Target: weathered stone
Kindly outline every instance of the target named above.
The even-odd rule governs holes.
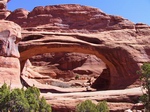
[[[92,92],[74,93],[68,93],[60,94],[46,93],[40,94],[45,97],[49,104],[50,103],[52,105],[53,109],[53,111],[58,112],[62,111],[60,112],[71,112],[69,111],[75,112],[75,108],[77,104],[81,103],[83,101],[87,100],[87,99],[92,101],[92,102],[96,104],[101,101],[106,100],[108,104],[109,108],[110,111],[115,112],[123,112],[128,109],[134,110],[135,109],[139,110],[143,109],[143,105],[138,103],[138,99],[139,97],[142,93],[141,88],[134,88],[130,89],[119,90],[103,91]]]
[[[74,78],[78,75],[78,76],[81,75],[80,79],[86,79],[90,77],[98,77],[101,73],[105,67],[105,65],[100,59],[93,55],[78,53],[74,53],[60,52],[58,53],[46,53],[41,55],[33,56],[30,60],[36,69],[33,69],[36,71],[42,74],[47,75],[51,74],[50,76],[54,77],[58,79],[58,78],[62,78],[65,80],[70,80]],[[53,74],[54,72],[55,74],[55,75]]]
[[[26,60],[38,54],[50,53],[59,52],[77,52],[90,54],[94,54],[99,58],[105,63],[107,67],[97,79],[92,86],[97,89],[115,89],[126,88],[131,85],[136,84],[139,76],[135,74],[138,69],[139,71],[140,65],[144,62],[149,62],[150,60],[149,53],[150,49],[149,44],[149,38],[150,31],[148,26],[141,24],[134,24],[128,20],[121,17],[117,16],[108,15],[99,10],[94,8],[77,5],[59,5],[55,6],[37,7],[28,14],[21,11],[19,15],[14,19],[13,18],[16,14],[9,16],[8,19],[14,21],[22,26],[24,30],[29,30],[27,31],[22,31],[24,38],[20,44],[19,47],[21,53],[21,57],[20,59],[22,68]],[[39,88],[45,91],[62,92],[70,92],[85,91],[85,88],[75,89],[64,89],[38,83],[33,79],[28,77],[22,76],[24,80],[30,87],[34,84]],[[52,106],[58,111],[62,110],[66,112],[66,107],[72,110],[76,103],[74,104],[67,101],[66,100],[67,104],[72,104],[74,105],[59,105],[62,104],[66,104],[60,100],[61,104],[57,99],[57,103],[53,102]],[[131,108],[134,106],[133,101],[131,104],[127,103],[115,104],[111,103],[110,106],[112,111],[123,111],[123,109]],[[63,61],[59,61],[62,63],[59,66],[60,69],[65,69],[68,67],[73,68],[72,63],[63,63]],[[127,96],[124,100],[124,95],[123,96],[114,98],[113,101],[117,102],[123,98],[121,101],[125,101],[125,99],[129,101]],[[79,73],[80,69],[74,70]],[[27,16],[21,16],[25,14]],[[50,31],[54,33],[50,33]],[[136,96],[135,94],[132,96]]]
[[[0,35],[0,56],[11,57],[15,57],[19,58],[20,56],[19,52],[18,51],[18,42],[21,38],[21,34],[19,33],[21,30],[21,28],[17,25],[10,22],[4,21],[0,21],[0,32],[1,30]]]
[[[29,13],[30,12],[22,8],[20,8],[15,10],[7,17],[7,21],[8,20],[12,21],[20,25],[25,26],[27,25],[27,20],[26,22],[27,18],[27,17]]]
[[[20,80],[20,63],[18,59],[13,57],[8,57],[0,56],[0,78],[1,76],[0,81],[0,86],[5,83],[11,86],[11,88],[17,87],[21,88],[22,86]]]
[[[7,3],[11,0],[0,0],[0,9],[6,9],[6,7]]]
[[[0,23],[0,75],[1,77],[0,82],[1,86],[4,82],[8,84],[9,86],[11,83],[11,87],[21,87],[20,76],[20,63],[18,57],[19,59],[20,55],[18,51],[18,42],[20,41],[21,37],[21,29],[18,25],[14,23],[9,21],[1,20]]]
[[[0,19],[6,19],[11,13],[11,11],[7,10],[1,10],[0,13]]]
[[[100,75],[101,79],[106,79],[107,84],[103,85],[102,86],[103,82],[99,81],[99,87],[103,86],[107,86],[107,89],[114,89],[125,88],[130,85],[136,82],[139,76],[136,73],[137,70],[139,70],[140,64],[145,62],[149,62],[150,60],[149,56],[148,55],[145,51],[145,49],[149,49],[149,44],[144,44],[146,43],[144,42],[149,43],[149,36],[143,34],[142,36],[138,35],[134,29],[132,30],[127,29],[123,30],[107,31],[93,34],[89,34],[61,33],[37,32],[22,32],[22,34],[26,35],[24,39],[25,40],[20,43],[19,47],[21,55],[20,61],[24,62],[31,57],[38,54],[57,52],[78,52],[88,54],[93,54],[95,55],[103,61],[107,66],[110,72],[110,74],[106,75],[110,77],[105,78]],[[36,35],[40,35],[41,33],[41,37],[36,39]],[[25,38],[29,38],[30,37],[29,41]],[[23,63],[22,63],[22,67],[23,67]],[[145,30],[149,31],[148,29]],[[33,37],[34,39],[31,38]]]
[[[134,29],[134,23],[133,23],[128,20],[118,16],[108,15],[96,8],[89,7],[85,6],[72,4],[67,4],[69,5],[61,5],[45,6],[40,6],[36,7],[30,12],[27,11],[23,9],[18,9],[11,14],[7,19],[11,21],[13,21],[17,23],[23,27],[27,27],[25,29],[29,30],[33,30],[40,31],[38,30],[50,31],[57,32],[55,31],[64,32],[81,32],[85,33],[90,32],[96,32],[110,30],[129,29]],[[18,14],[19,12],[19,16]]]
[[[135,24],[126,19],[119,16],[108,15],[98,9],[90,7],[79,5],[75,5],[70,5],[41,6],[35,8],[30,12],[24,9],[18,9],[13,12],[9,15],[2,17],[2,19],[6,18],[8,20],[13,21],[21,25],[23,30],[22,34],[24,38],[19,44],[19,48],[21,55],[20,59],[21,65],[22,70],[26,61],[26,60],[38,54],[50,53],[63,52],[76,52],[95,55],[103,61],[107,65],[93,84],[92,82],[92,87],[99,89],[123,89],[129,87],[134,87],[134,84],[138,84],[138,79],[139,77],[136,72],[144,62],[150,62],[150,30],[148,25],[141,23]],[[116,91],[110,91],[110,93],[104,92],[100,92],[93,94],[89,93],[85,94],[86,88],[63,88],[37,82],[34,78],[43,78],[43,76],[32,69],[27,69],[25,75],[21,75],[24,85],[32,86],[33,84],[44,92],[58,92],[62,93],[67,92],[79,92],[84,91],[84,93],[77,93],[80,95],[76,95],[76,93],[71,93],[71,96],[66,94],[59,95],[55,94],[54,95],[48,94],[47,101],[49,100],[55,110],[59,112],[62,111],[67,112],[66,110],[72,111],[74,107],[77,102],[83,101],[85,97],[89,96],[88,99],[101,100],[109,100],[110,104],[111,111],[123,111],[126,109],[134,107],[137,102],[138,96],[142,95],[141,90],[135,90],[133,89],[122,92],[119,90],[116,96]],[[1,66],[0,73],[5,74],[0,81],[14,84],[21,85],[19,79],[20,73],[20,69],[18,63],[18,59],[19,55],[16,53],[17,51],[14,46],[17,46],[14,43],[15,39],[10,36],[14,30],[8,28],[12,28],[13,24],[3,30],[4,26],[9,26],[4,21],[0,28],[2,28],[1,35],[1,55],[5,55],[7,57],[1,56]],[[71,61],[63,63],[66,60],[60,60],[58,68],[67,70],[66,68],[70,69],[75,67],[77,62],[73,65]],[[72,71],[79,73],[85,73],[82,68],[80,69],[78,68]],[[8,42],[12,46],[11,48],[7,46]],[[102,93],[101,95],[95,97],[95,95]],[[19,35],[16,33],[21,31],[15,32],[15,35]],[[53,77],[58,75],[54,73]],[[122,102],[121,103],[111,103],[114,102]],[[5,15],[2,11],[2,16]],[[12,59],[17,59],[16,62]],[[1,7],[4,7],[3,3]],[[7,69],[11,69],[8,72]],[[74,99],[70,98],[68,97],[73,97]],[[91,62],[89,60],[88,64]],[[17,38],[18,40],[21,38]]]

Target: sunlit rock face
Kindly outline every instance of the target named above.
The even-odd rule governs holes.
[[[7,10],[6,5],[7,7],[7,2],[11,1],[9,0],[0,0],[0,19],[6,19],[11,13],[11,11]]]
[[[12,33],[8,30],[7,30],[0,32],[0,55],[2,56],[11,57],[15,57],[19,58],[20,56],[18,50],[18,44],[16,44],[16,36],[14,35],[9,35]]]
[[[92,87],[99,89],[120,89],[125,88],[136,83],[139,77],[135,72],[140,69],[140,65],[145,62],[150,62],[149,53],[149,38],[150,30],[148,25],[140,24],[135,24],[130,21],[119,16],[109,15],[105,13],[98,9],[86,6],[69,4],[70,5],[39,6],[34,8],[30,13],[24,9],[18,9],[11,13],[7,19],[15,22],[19,24],[23,28],[22,33],[24,39],[20,42],[19,47],[21,57],[20,59],[22,67],[23,68],[25,61],[33,56],[40,54],[49,53],[71,52],[95,55],[103,61],[107,67],[100,74],[98,79],[93,83]],[[64,61],[60,61],[58,68],[63,69],[70,68],[71,67],[70,63],[65,63],[67,58],[64,58]],[[79,74],[79,69],[73,71],[77,71]]]
[[[20,66],[19,59],[20,55],[18,51],[18,43],[21,38],[21,28],[16,24],[12,22],[1,20],[0,23],[0,78],[0,84],[7,83],[9,85],[11,84],[12,87],[21,87],[20,78]]]
[[[0,19],[4,19],[12,21],[18,24],[22,27],[22,35],[24,38],[19,45],[21,67],[26,69],[25,74],[21,76],[27,86],[31,86],[34,85],[45,92],[57,92],[61,93],[72,92],[79,92],[84,91],[83,95],[77,93],[65,97],[64,101],[64,93],[62,98],[56,96],[48,93],[47,101],[52,104],[54,112],[71,112],[76,105],[78,101],[84,100],[88,98],[95,101],[106,100],[110,103],[110,110],[118,112],[131,108],[135,105],[136,101],[141,94],[141,88],[138,93],[136,89],[131,90],[127,90],[124,92],[118,91],[110,91],[110,94],[101,91],[96,94],[93,92],[86,94],[87,91],[85,87],[79,88],[63,88],[66,83],[59,81],[59,87],[46,83],[36,81],[36,79],[49,80],[49,77],[34,71],[32,64],[28,60],[25,65],[26,60],[32,58],[32,62],[37,63],[34,60],[40,57],[40,61],[46,57],[42,54],[48,53],[53,55],[46,56],[50,59],[54,56],[56,60],[51,60],[60,62],[55,64],[59,69],[71,71],[72,67],[74,72],[83,74],[83,72],[89,73],[89,69],[91,69],[101,71],[98,67],[102,65],[96,65],[94,55],[103,61],[106,66],[100,73],[99,76],[91,86],[92,87],[98,90],[107,89],[122,89],[130,87],[134,87],[137,83],[139,87],[138,77],[136,71],[139,70],[141,65],[146,62],[150,62],[150,26],[140,23],[135,24],[132,22],[119,16],[109,15],[98,9],[86,6],[71,4],[66,5],[42,6],[36,7],[30,12],[25,9],[17,9],[12,12],[5,10],[0,10]],[[20,30],[8,30],[16,25],[11,25],[5,29],[1,30],[1,38],[4,38],[1,43],[1,47],[0,74],[1,76],[0,83],[6,82],[12,85],[21,85],[19,79],[20,69],[17,52],[17,43],[10,32],[18,31],[20,35]],[[9,25],[8,23],[4,25],[4,21],[0,28],[4,28]],[[63,57],[59,57],[61,52],[66,52]],[[55,77],[57,74],[52,71],[51,76]],[[44,70],[37,68],[38,72],[45,72]],[[12,48],[8,47],[8,43],[12,45]],[[41,62],[37,62],[41,65],[46,63]],[[91,62],[95,65],[93,69]],[[18,35],[16,40],[20,39]],[[89,57],[85,56],[90,53]],[[74,53],[82,53],[78,55]],[[52,79],[50,81],[57,81]],[[72,100],[68,97],[74,98]],[[85,59],[86,61],[81,64]],[[87,66],[81,66],[82,64]],[[60,75],[64,75],[62,72]]]
[[[6,19],[12,21],[13,21],[23,27],[28,30],[37,31],[41,31],[41,30],[45,31],[60,32],[65,32],[69,33],[73,32],[75,33],[80,32],[84,33],[93,32],[105,31],[110,30],[131,29],[134,29],[134,23],[130,21],[119,16],[109,15],[100,10],[96,8],[85,6],[80,5],[76,4],[66,4],[62,5],[58,5],[38,6],[36,7],[30,12],[25,9],[22,8],[14,10]]]

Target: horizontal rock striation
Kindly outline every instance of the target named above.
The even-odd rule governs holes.
[[[149,54],[148,53],[148,49],[150,48],[149,43],[150,36],[146,34],[148,33],[150,31],[149,29],[141,30],[144,32],[146,31],[147,33],[142,35],[138,32],[138,34],[135,29],[125,29],[123,30],[107,31],[94,34],[90,34],[62,33],[38,32],[22,32],[22,34],[27,36],[24,37],[25,41],[20,42],[19,48],[21,56],[20,61],[24,62],[31,57],[38,54],[57,52],[62,52],[60,51],[69,52],[75,52],[89,54],[93,54],[95,55],[103,61],[107,66],[108,67],[105,73],[100,75],[100,79],[99,77],[96,82],[92,87],[96,86],[98,88],[105,87],[108,89],[116,89],[125,88],[130,85],[131,85],[136,82],[139,76],[135,72],[140,69],[140,65],[145,62],[150,62]],[[36,39],[35,38],[36,35],[41,35],[41,37]],[[30,40],[26,40],[25,38],[27,38],[30,37]],[[100,80],[105,80],[104,82]],[[34,37],[33,41],[32,37]],[[23,64],[22,62],[22,66],[23,68]]]
[[[22,67],[26,60],[27,59],[38,54],[60,52],[74,52],[90,54],[96,55],[99,58],[105,63],[107,67],[97,80],[93,83],[92,87],[100,89],[114,89],[125,88],[135,83],[139,77],[136,73],[140,66],[144,62],[149,62],[149,58],[148,53],[149,45],[144,43],[148,43],[150,31],[149,30],[149,26],[141,23],[135,24],[124,18],[117,16],[108,15],[98,9],[90,7],[78,5],[55,5],[53,6],[40,6],[35,8],[30,12],[26,10],[22,9],[18,9],[11,13],[7,19],[14,21],[22,26],[24,30],[22,33],[24,38],[20,44],[20,47]]]
[[[43,54],[48,53],[49,60],[54,53],[57,58],[63,52],[64,57],[57,61],[59,70],[73,70],[78,73],[84,73],[86,72],[81,65],[85,64],[87,62],[91,69],[95,71],[99,69],[92,69],[89,62],[94,60],[93,55],[102,60],[105,66],[101,68],[98,78],[92,83],[91,87],[98,89],[96,90],[111,89],[123,89],[139,85],[138,79],[139,77],[135,71],[139,70],[141,65],[146,62],[150,62],[150,28],[147,24],[139,23],[135,24],[132,22],[119,16],[109,15],[96,8],[72,4],[69,5],[40,6],[34,8],[31,12],[24,9],[17,9],[12,12],[4,9],[0,10],[0,19],[12,21],[18,24],[22,27],[22,34],[23,38],[19,45],[20,59],[21,69],[18,61],[19,55],[17,51],[17,43],[21,40],[20,32],[20,28],[11,22],[2,21],[0,25],[0,44],[1,42],[0,61],[1,65],[0,72],[1,77],[0,83],[6,81],[13,84],[20,85],[20,72],[26,67],[25,64],[28,59],[32,59],[33,63],[37,63],[34,60],[40,57],[39,61],[45,58]],[[135,89],[119,91],[116,94],[116,91],[111,91],[106,94],[105,90],[100,96],[100,92],[88,93],[70,93],[73,92],[85,92],[87,88],[63,88],[39,83],[33,78],[49,78],[48,76],[44,76],[27,67],[24,75],[21,75],[23,83],[23,85],[32,86],[33,84],[45,92],[54,92],[65,93],[61,95],[48,93],[44,95],[49,103],[50,102],[56,111],[66,111],[69,107],[69,111],[73,109],[77,103],[86,99],[85,97],[94,101],[107,100],[109,101],[109,105],[112,111],[123,111],[128,108],[132,108],[136,105],[138,96],[142,94],[140,90]],[[75,60],[74,53],[82,53],[86,55],[79,56],[81,61],[79,63]],[[58,74],[52,73],[53,78]],[[86,54],[91,55],[87,59]],[[74,69],[79,66],[82,68]],[[69,60],[69,62],[65,62],[65,60]],[[49,96],[55,97],[53,99]],[[68,53],[70,56],[67,57]],[[84,61],[89,59],[89,61]],[[66,96],[64,101],[64,96]],[[119,103],[112,103],[117,102]]]
[[[17,9],[10,14],[6,19],[12,21],[16,22],[18,24],[23,27],[27,30],[34,30],[38,31],[45,30],[43,31],[64,32],[84,32],[82,33],[91,32],[96,32],[110,30],[129,29],[134,29],[135,26],[134,23],[130,22],[130,21],[119,16],[108,15],[96,8],[89,7],[80,5],[70,4],[68,5],[63,5],[45,6],[40,6],[36,7],[30,12],[24,9]]]
[[[21,39],[21,27],[16,24],[12,22],[3,20],[0,20],[0,78],[0,85],[3,85],[1,84],[6,83],[12,87],[17,87],[21,88],[20,75],[20,63],[18,57],[19,59],[20,55],[18,51],[18,43]]]
[[[83,101],[87,100],[88,99],[97,104],[99,102],[104,100],[108,100],[107,101],[109,108],[110,112],[124,112],[126,110],[131,109],[135,111],[137,110],[141,110],[143,107],[144,106],[140,103],[138,103],[138,100],[137,100],[142,93],[141,90],[141,88],[134,88],[130,89],[120,90],[102,91],[93,92],[87,93],[89,92],[77,93],[66,93],[62,94],[44,93],[41,95],[45,96],[46,100],[52,105],[53,109],[53,111],[58,112],[62,111],[60,112],[71,112],[69,111],[75,112],[75,106]]]

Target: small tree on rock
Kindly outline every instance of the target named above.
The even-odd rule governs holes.
[[[80,103],[76,106],[76,112],[109,112],[108,106],[106,101],[99,102],[97,105],[95,104],[90,100],[86,100]]]
[[[8,110],[8,105],[9,107],[8,102],[10,100],[10,96],[11,90],[10,92],[10,87],[6,85],[8,84],[5,83],[1,86],[0,91],[0,111],[3,110],[5,112],[9,111]]]
[[[4,83],[2,87],[0,87],[0,112],[51,112],[52,110],[51,111],[51,106],[48,104],[47,103],[44,97],[40,98],[40,93],[39,89],[33,86],[34,87],[30,87],[25,90],[23,89],[14,89],[10,90],[10,88],[8,85]]]
[[[106,101],[102,101],[97,104],[97,108],[98,112],[109,112],[109,109]]]
[[[141,70],[137,72],[140,73],[141,77],[140,78],[142,83],[142,87],[144,91],[144,93],[140,98],[140,99],[144,105],[145,106],[145,110],[146,112],[150,112],[150,63],[145,63],[141,66]]]

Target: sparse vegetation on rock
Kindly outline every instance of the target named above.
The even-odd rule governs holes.
[[[99,102],[97,105],[95,104],[90,100],[86,100],[80,103],[76,106],[76,112],[109,112],[109,109],[106,101]]]
[[[102,101],[97,104],[97,108],[98,112],[109,112],[109,109],[106,101]]]
[[[143,91],[143,94],[140,98],[140,99],[144,105],[145,109],[145,112],[150,112],[150,63],[144,63],[141,68],[141,71],[138,72],[141,74],[140,80],[141,79],[142,85],[143,89],[142,87]]]
[[[77,81],[80,77],[79,74],[76,74],[75,78]]]

